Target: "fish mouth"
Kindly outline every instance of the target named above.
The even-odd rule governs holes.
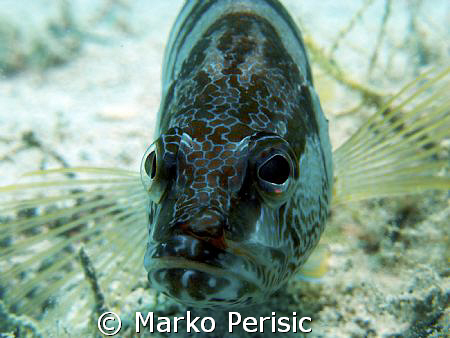
[[[145,256],[144,265],[148,273],[148,278],[153,288],[187,305],[206,308],[217,307],[229,308],[235,306],[241,306],[253,303],[261,288],[255,274],[252,262],[245,257],[238,255],[217,247],[209,243],[187,235],[176,235],[164,242],[153,245],[149,244]]]

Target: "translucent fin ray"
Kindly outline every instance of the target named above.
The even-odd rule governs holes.
[[[450,138],[450,103],[447,95],[450,90],[450,67],[438,72],[432,71],[420,76],[388,101],[380,111],[376,113],[348,140],[334,152],[334,203],[340,203],[371,198],[415,193],[431,189],[450,190],[448,151],[445,141]]]
[[[29,292],[35,285],[51,277],[58,272],[58,269],[72,261],[78,263],[78,251],[74,251],[73,253],[62,259],[60,259],[48,269],[41,272],[34,278],[27,283],[23,285],[22,289],[11,295],[12,302],[17,301]],[[101,258],[96,262],[100,262],[97,267],[97,271],[113,271],[106,268],[107,265],[117,264],[118,256],[122,256],[122,252],[117,250],[112,253],[108,253],[104,252],[104,247],[98,244],[105,239],[98,235],[94,242],[98,245],[92,250],[92,256]],[[38,305],[50,297],[55,292],[54,288],[56,287],[60,288],[66,284],[73,284],[75,280],[78,280],[83,277],[82,272],[78,269],[73,269],[73,271],[65,275],[57,284],[53,284],[48,288],[41,292],[36,297],[32,298],[31,303],[34,305]],[[146,229],[137,227],[131,234],[127,231],[127,227],[137,220],[135,216],[125,222],[119,224],[124,227],[114,236],[120,237],[123,243],[126,239],[134,243],[139,241],[134,240],[138,232]],[[114,276],[114,274],[107,274],[107,276]],[[124,248],[122,245],[120,248]]]
[[[321,278],[324,277],[328,270],[329,262],[331,255],[330,251],[327,245],[320,243],[311,254],[307,261],[301,268],[296,276],[297,280],[312,282],[316,281],[320,281]]]
[[[84,295],[84,306],[88,307],[93,306],[92,291],[85,278],[79,257],[79,250],[81,246],[86,248],[98,273],[99,283],[106,288],[111,281],[117,281],[120,289],[128,290],[137,279],[145,274],[142,264],[136,264],[142,259],[147,236],[147,195],[142,186],[139,173],[119,169],[80,167],[36,171],[23,175],[17,183],[0,187],[0,214],[2,222],[0,226],[0,254],[2,258],[0,284],[6,291],[6,303],[12,310],[39,316],[52,304],[62,302],[69,308],[76,302],[66,302],[66,295]],[[118,279],[116,276],[120,262],[130,264],[133,271],[141,273],[130,279]],[[57,293],[64,294],[64,298],[54,298]],[[83,289],[83,293],[73,291]]]

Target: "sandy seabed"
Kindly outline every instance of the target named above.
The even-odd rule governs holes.
[[[181,5],[182,1],[55,1],[48,7],[48,1],[40,0],[27,7],[11,1],[0,3],[0,20],[0,40],[8,42],[0,47],[0,65],[4,69],[0,81],[0,186],[14,182],[21,173],[36,169],[80,165],[116,167],[138,170],[142,154],[151,142],[161,95],[160,75],[164,48],[170,28]],[[292,316],[292,312],[311,317],[311,337],[439,337],[449,333],[449,202],[447,193],[425,193],[420,195],[355,203],[334,209],[323,238],[331,250],[329,273],[319,282],[291,281],[287,288],[273,296],[264,306],[243,311],[242,316],[271,316],[272,310],[283,316]],[[449,39],[448,22],[450,7],[445,1],[346,1],[282,1],[299,24],[305,37],[329,52],[336,46],[333,58],[351,78],[378,93],[390,95],[416,76],[424,66],[448,66]],[[318,61],[312,58],[315,81],[324,110],[330,121],[330,132],[333,145],[338,146],[376,109],[361,102],[361,96],[327,74]],[[134,329],[132,320],[135,311],[154,311],[161,316],[182,316],[186,308],[142,286],[138,286],[126,298],[109,300],[129,319],[124,336],[130,336]],[[61,308],[59,313],[37,323],[45,336],[79,336]],[[225,314],[216,314],[216,336],[231,336],[219,322],[226,322]],[[65,36],[57,33],[59,27],[70,31]],[[241,331],[235,336],[259,336]],[[197,311],[197,316],[208,316],[207,312]],[[32,147],[30,137],[40,145]],[[95,330],[82,334],[95,335]]]

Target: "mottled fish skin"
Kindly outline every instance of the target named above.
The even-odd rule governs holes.
[[[149,193],[149,239],[144,263],[153,287],[186,304],[201,307],[228,307],[259,302],[282,286],[304,263],[318,242],[325,225],[331,199],[332,171],[328,126],[313,86],[310,68],[300,33],[290,16],[278,1],[269,0],[249,1],[216,0],[212,1],[187,1],[173,28],[166,51],[163,73],[163,96],[158,117],[157,139],[144,156],[141,168],[142,180]]]

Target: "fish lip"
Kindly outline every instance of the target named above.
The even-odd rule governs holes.
[[[233,261],[240,258],[239,257],[221,248],[216,247],[210,243],[188,235],[175,235],[164,241],[155,243],[148,246],[144,263],[147,270],[153,269],[152,265],[156,261],[165,262],[169,265],[173,262],[180,262],[182,261],[189,264],[196,263],[200,266],[204,266],[215,267],[219,269],[224,269]]]
[[[208,308],[227,308],[250,305],[253,301],[257,301],[261,298],[262,282],[255,273],[254,263],[247,257],[217,247],[212,244],[197,238],[184,234],[182,235],[175,235],[163,242],[149,243],[147,249],[144,260],[144,265],[147,271],[148,280],[153,288],[178,301],[188,306]]]
[[[256,263],[248,256],[238,255],[229,250],[219,248],[207,242],[188,235],[175,235],[163,242],[149,243],[144,260],[144,265],[148,273],[161,269],[189,269],[207,273],[216,276],[229,276],[255,285],[261,288],[261,282],[249,269],[243,268]]]
[[[220,267],[215,266],[204,263],[199,262],[190,260],[183,257],[175,257],[167,256],[155,259],[151,269],[149,272],[154,271],[161,269],[185,269],[194,270],[207,273],[216,276],[224,276],[227,274],[229,278],[231,275],[241,279],[243,277],[237,276],[233,273],[228,273]]]

